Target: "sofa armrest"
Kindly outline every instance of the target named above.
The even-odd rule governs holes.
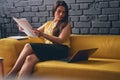
[[[3,61],[4,65],[4,72],[5,74],[8,73],[8,72],[13,66],[15,62],[19,55],[19,54],[23,48],[25,44],[30,42],[33,43],[31,42],[38,43],[44,43],[44,42],[43,38],[31,38],[22,40],[18,40],[11,38],[2,38],[4,39],[0,39],[0,57],[3,57],[4,59],[4,63]]]

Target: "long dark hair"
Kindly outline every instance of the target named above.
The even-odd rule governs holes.
[[[53,35],[55,36],[59,36],[59,35],[62,30],[68,23],[68,7],[66,3],[64,2],[66,1],[62,1],[58,0],[58,2],[57,0],[55,4],[54,4],[52,12],[53,12],[53,17],[55,13],[55,12],[59,6],[63,6],[65,9],[65,15],[63,19],[57,23],[57,24],[53,31]]]

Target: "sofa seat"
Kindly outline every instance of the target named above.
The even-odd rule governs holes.
[[[37,64],[36,65],[34,70],[34,74],[33,74],[34,76],[45,77],[46,79],[46,77],[61,79],[59,78],[64,79],[64,78],[66,79],[68,78],[70,80],[78,80],[82,79],[89,80],[119,80],[120,78],[119,79],[120,72],[119,74],[120,70],[120,60],[112,59],[95,58],[89,58],[89,60],[87,61],[82,61],[74,63],[69,63],[62,61],[57,61],[53,60],[49,61],[41,62]],[[70,77],[71,76],[73,77]]]
[[[120,76],[119,78],[120,72],[120,36],[118,35],[71,35],[70,39],[71,41],[71,46],[70,53],[69,57],[73,55],[78,50],[80,50],[92,48],[98,48],[98,49],[95,53],[91,55],[88,61],[82,61],[74,63],[69,63],[62,61],[51,60],[49,61],[40,62],[35,65],[33,72],[33,78],[38,78],[42,80],[120,80]],[[39,43],[44,43],[44,42],[43,38],[31,38],[23,40],[17,40],[9,38],[2,38],[4,39],[0,39],[0,56],[4,58],[4,66],[5,76],[13,66],[22,49],[25,44],[30,42]],[[31,79],[34,80],[36,79]]]

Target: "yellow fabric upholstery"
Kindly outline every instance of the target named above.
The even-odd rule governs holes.
[[[48,61],[40,62],[36,64],[33,72],[33,76],[37,76],[41,78],[45,78],[47,80],[81,80],[79,79],[86,80],[120,80],[120,76],[119,78],[120,72],[120,36],[116,35],[71,35],[71,39],[70,37],[71,43],[71,47],[70,54],[69,56],[73,55],[77,50],[79,50],[91,48],[98,48],[98,50],[90,57],[88,61],[82,61],[74,63],[69,63],[61,61],[52,60]],[[25,40],[17,40],[9,38],[3,38],[5,39],[0,39],[0,56],[4,58],[4,64],[5,74],[11,69],[15,62],[20,52],[25,44],[25,43],[32,42],[37,42],[42,43],[45,41],[41,38],[32,38]]]
[[[73,35],[71,38],[71,52],[70,56],[71,55],[77,50],[85,49],[90,48],[98,48],[98,50],[91,56],[94,57],[105,58],[120,59],[120,44],[119,46],[120,42],[120,36],[118,35]]]
[[[48,61],[39,63],[36,65],[34,75],[40,76],[44,76],[47,77],[52,76],[53,78],[56,77],[60,77],[58,78],[63,77],[68,78],[70,77],[75,79],[72,80],[80,80],[82,78],[84,80],[84,79],[87,80],[115,80],[113,79],[118,80],[120,79],[119,74],[120,76],[120,62],[119,60],[111,59],[106,59],[94,58],[90,58],[89,61],[83,61],[75,63],[69,63],[58,61]],[[90,79],[91,78],[93,79]]]

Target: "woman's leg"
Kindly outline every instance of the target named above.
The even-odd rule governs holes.
[[[19,80],[20,79],[23,79],[29,77],[30,77],[31,72],[32,73],[34,66],[39,60],[36,56],[35,54],[30,54],[32,55],[27,56],[25,61],[18,75]]]
[[[24,47],[17,60],[15,64],[9,73],[8,73],[7,77],[11,77],[12,75],[12,77],[16,76],[16,75],[21,68],[25,60],[28,55],[32,54],[33,51],[29,43],[27,43]]]

